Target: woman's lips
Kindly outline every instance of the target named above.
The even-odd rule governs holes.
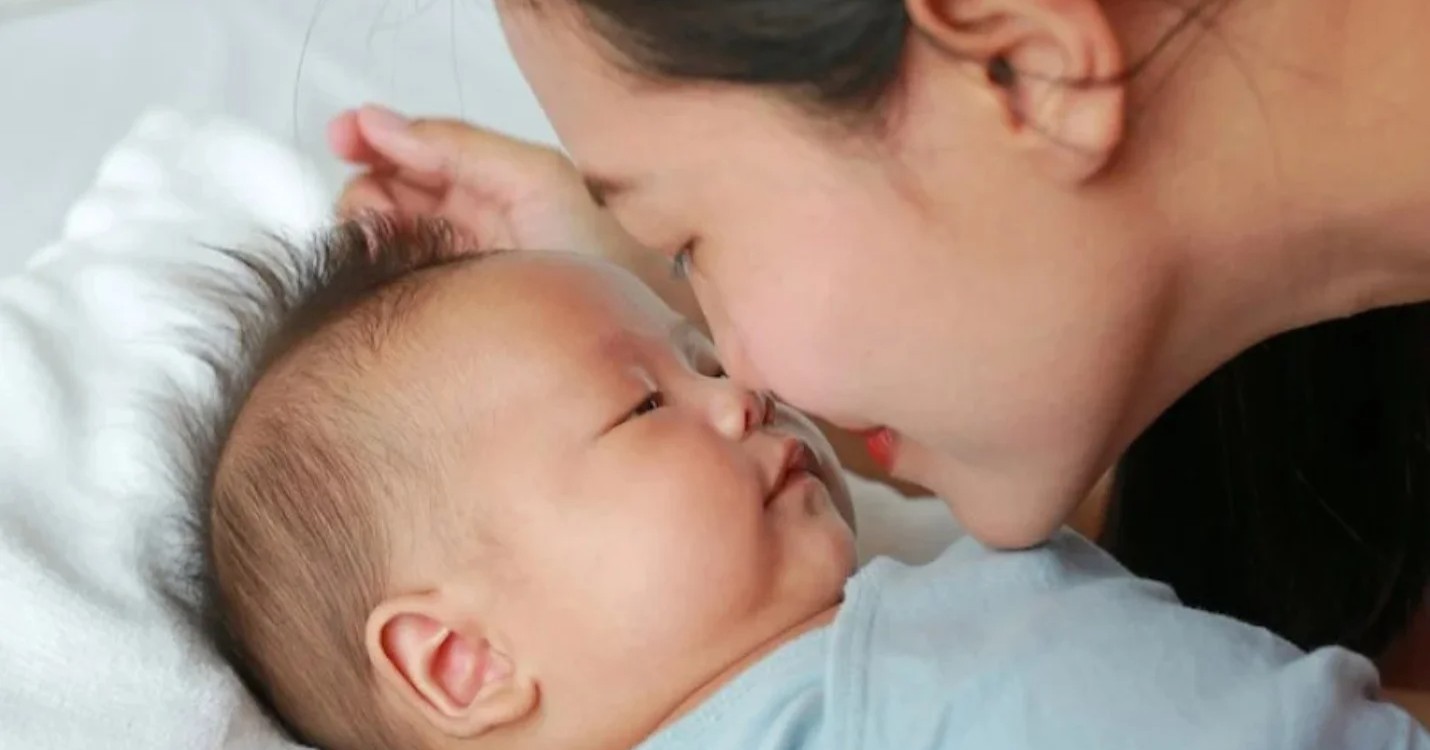
[[[887,428],[878,428],[864,433],[866,449],[870,456],[880,468],[886,472],[891,472],[895,463],[896,453],[896,438],[893,432]]]

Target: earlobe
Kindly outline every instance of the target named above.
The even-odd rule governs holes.
[[[1012,142],[1052,178],[1067,182],[1088,181],[1106,167],[1123,139],[1126,95],[1121,45],[1099,0],[905,0],[912,24],[922,40],[953,61],[982,67],[979,78]]]
[[[369,617],[366,638],[368,656],[382,689],[408,706],[431,727],[453,738],[473,738],[515,723],[534,712],[539,697],[534,680],[521,673],[511,656],[496,646],[471,618],[460,614],[436,593],[397,597],[380,604]]]

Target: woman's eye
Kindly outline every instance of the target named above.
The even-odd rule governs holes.
[[[702,343],[696,343],[687,352],[687,363],[695,373],[703,377],[723,379],[729,377],[722,363],[712,347]]]
[[[629,418],[634,418],[642,416],[661,408],[665,405],[665,397],[663,393],[657,391],[650,394],[632,409],[629,414]]]
[[[697,244],[697,240],[691,240],[676,251],[672,258],[671,265],[671,276],[677,280],[688,280],[693,264],[693,257]]]

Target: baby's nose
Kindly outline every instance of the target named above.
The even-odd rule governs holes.
[[[750,390],[736,385],[727,380],[721,380],[721,391],[715,398],[713,419],[716,428],[727,437],[734,440],[742,439],[752,431],[769,423],[774,414],[773,398],[767,392]]]

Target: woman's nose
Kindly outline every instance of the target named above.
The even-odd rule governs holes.
[[[749,388],[758,389],[767,388],[747,355],[744,347],[739,338],[718,311],[708,314],[707,320],[714,343],[724,370],[731,379]]]
[[[712,399],[712,421],[717,430],[728,438],[734,440],[742,439],[758,428],[765,426],[772,420],[775,411],[772,397],[766,392],[747,389],[728,379],[715,380],[717,390]]]

